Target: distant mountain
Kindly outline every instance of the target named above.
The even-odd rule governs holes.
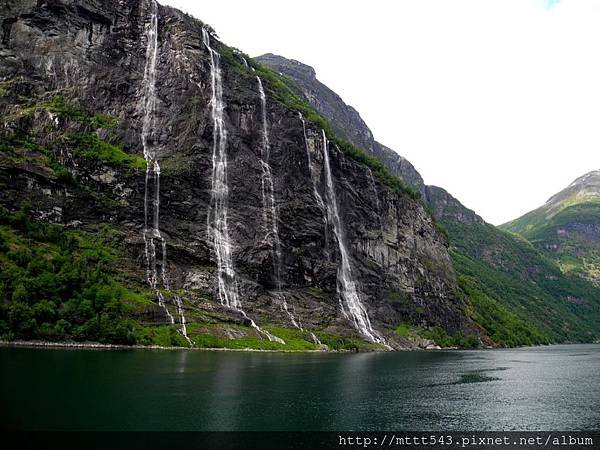
[[[600,170],[595,170],[578,178],[567,187],[550,198],[543,206],[501,226],[502,229],[519,234],[531,241],[536,247],[545,252],[558,263],[564,272],[577,274],[596,283],[600,283]]]
[[[371,131],[355,109],[347,104],[333,91],[318,80],[314,69],[300,62],[271,54],[258,56],[258,61],[292,80],[301,92],[299,92],[315,109],[329,119],[337,132],[358,146],[379,157],[393,173],[418,190],[441,228],[448,232],[450,251],[462,293],[470,304],[470,315],[496,342],[511,345],[533,344],[547,342],[588,341],[596,338],[600,332],[600,290],[587,281],[563,272],[555,260],[523,238],[499,229],[488,223],[441,187],[426,185],[421,176],[411,163],[391,149],[376,141]]]

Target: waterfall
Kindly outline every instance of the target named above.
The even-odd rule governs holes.
[[[216,254],[219,295],[221,304],[234,309],[240,309],[240,305],[235,270],[233,265],[231,245],[228,226],[228,196],[226,144],[227,132],[225,128],[223,114],[224,110],[222,80],[220,65],[220,55],[210,47],[210,38],[207,30],[202,28],[203,42],[210,54],[211,72],[211,113],[213,121],[212,183],[210,208],[207,219],[207,230],[209,239],[211,239]]]
[[[311,179],[313,189],[313,193],[318,206],[322,212],[322,218],[324,227],[325,245],[328,260],[330,259],[329,246],[329,234],[327,216],[327,208],[317,188],[317,182],[319,178],[319,174],[317,169],[312,160],[308,140],[305,121],[301,113],[299,111],[299,117],[302,122],[305,146],[307,157],[307,162]]]
[[[261,103],[262,133],[263,140],[262,144],[260,161],[262,172],[261,181],[263,208],[263,221],[268,229],[268,222],[267,211],[270,211],[270,217],[271,223],[270,232],[274,254],[273,256],[275,281],[282,308],[288,316],[293,326],[297,328],[303,329],[289,309],[286,298],[282,291],[282,252],[278,224],[278,216],[275,204],[274,189],[272,174],[269,162],[270,154],[270,145],[267,120],[266,97],[260,77],[256,76]]]
[[[219,299],[222,305],[237,311],[250,321],[251,327],[270,340],[285,345],[283,340],[262,329],[242,310],[240,302],[228,228],[228,201],[227,160],[227,131],[225,127],[222,76],[220,64],[220,54],[211,47],[209,31],[203,27],[202,32],[203,43],[210,55],[211,89],[211,114],[213,121],[213,142],[210,210],[207,216],[207,234],[212,243],[216,255]]]
[[[384,339],[372,327],[367,313],[360,299],[357,287],[352,274],[350,263],[350,258],[346,247],[342,223],[339,215],[331,171],[328,150],[328,141],[323,130],[323,148],[324,166],[326,178],[327,193],[326,197],[328,218],[333,227],[334,233],[336,237],[341,257],[341,264],[338,268],[337,277],[338,292],[340,296],[340,304],[344,315],[352,321],[356,329],[372,342],[377,343],[385,343]]]
[[[314,333],[311,332],[310,335],[311,333],[311,338],[312,338],[314,343],[318,345],[322,345],[322,343],[317,337]]]
[[[150,24],[146,29],[145,35],[147,40],[146,53],[146,58],[143,81],[143,114],[141,138],[146,165],[144,199],[144,229],[143,236],[145,247],[145,252],[147,280],[151,288],[155,290],[159,306],[164,310],[171,324],[175,324],[175,319],[166,306],[164,296],[160,291],[158,285],[156,242],[160,242],[162,251],[161,272],[162,284],[165,290],[170,291],[166,270],[167,260],[167,252],[166,241],[160,232],[159,212],[160,208],[160,166],[154,146],[155,142],[154,129],[154,114],[156,103],[156,70],[158,47],[158,5],[156,0],[150,0]],[[182,327],[179,331],[192,347],[193,345],[187,334],[186,322],[181,299],[175,295],[176,306]],[[152,225],[149,229],[149,193],[151,197],[152,209]]]
[[[156,100],[156,95],[155,91],[157,51],[158,6],[155,0],[150,0],[150,24],[146,29],[145,33],[147,41],[146,52],[146,59],[143,80],[143,116],[141,137],[143,149],[143,155],[146,161],[144,204],[144,237],[147,280],[152,289],[156,289],[157,282],[156,265],[156,247],[154,241],[156,237],[156,223],[153,229],[148,229],[148,197],[150,185],[150,177],[156,185],[157,175],[154,170],[156,163],[154,150],[149,148],[149,141],[154,142],[153,130],[154,130],[153,116]],[[162,303],[159,296],[159,304],[166,309]]]
[[[263,222],[268,231],[265,239],[271,238],[273,248],[275,253],[274,257],[275,279],[279,289],[281,282],[281,243],[279,238],[278,221],[274,195],[274,185],[269,161],[270,155],[270,145],[268,131],[266,112],[266,97],[261,80],[257,75],[258,86],[261,102],[262,134],[263,142],[262,142],[260,162],[262,172],[261,179],[261,189],[263,208]],[[270,218],[267,216],[270,211]]]

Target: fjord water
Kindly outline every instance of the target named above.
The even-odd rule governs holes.
[[[587,430],[600,428],[600,345],[573,345],[505,350],[339,354],[167,351],[137,350],[125,351],[55,350],[0,348],[0,422],[4,428],[24,430],[512,430]]]

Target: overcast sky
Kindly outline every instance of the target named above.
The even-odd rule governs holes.
[[[271,52],[314,66],[318,78],[358,110],[378,140],[412,161],[427,183],[442,186],[493,224],[501,224],[543,204],[551,196],[583,173],[600,168],[600,0],[379,0],[375,1],[341,0],[223,0],[204,2],[193,0],[161,0],[210,24],[225,42],[253,56]]]

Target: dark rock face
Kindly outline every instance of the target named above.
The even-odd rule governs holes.
[[[0,79],[9,84],[0,102],[1,136],[33,133],[77,181],[68,182],[32,158],[16,162],[2,155],[0,161],[1,204],[13,211],[27,201],[38,218],[72,227],[108,222],[127,232],[128,274],[142,284],[145,277],[143,232],[144,170],[78,156],[59,138],[67,132],[91,132],[122,147],[127,154],[141,156],[142,99],[146,48],[145,27],[149,26],[148,3],[144,0],[51,1],[4,2],[0,9],[3,33],[0,48]],[[211,195],[213,123],[210,113],[211,86],[210,55],[202,43],[202,23],[174,9],[160,6],[158,24],[157,103],[153,116],[155,148],[161,164],[160,229],[167,242],[169,272],[173,287],[186,293],[186,307],[220,311],[234,319],[238,315],[218,305],[214,250],[207,234],[207,216]],[[363,166],[333,147],[330,151],[333,180],[354,272],[363,302],[375,328],[383,332],[392,345],[400,347],[390,330],[404,322],[443,326],[450,334],[458,331],[473,334],[475,329],[456,294],[455,274],[443,239],[423,206],[406,195],[392,194]],[[356,333],[339,308],[335,277],[341,259],[335,236],[315,198],[308,160],[308,151],[318,174],[315,187],[325,197],[322,130],[307,122],[306,141],[300,116],[269,96],[271,87],[266,83],[272,173],[283,255],[282,281],[287,300],[306,328],[349,334]],[[260,151],[262,140],[260,102],[255,75],[234,69],[224,57],[222,64],[227,141],[229,234],[243,309],[258,322],[291,325],[275,291],[273,246],[266,237],[262,220]],[[117,127],[108,131],[82,125],[43,108],[30,108],[55,96],[63,96],[89,112],[106,114],[116,118]],[[372,148],[390,152],[356,127],[359,133],[351,138],[373,143]],[[398,171],[409,172],[413,166],[397,155]],[[346,118],[349,127],[361,118],[355,111]],[[211,44],[218,53],[226,47],[214,38]],[[210,293],[205,297],[196,296],[199,291]],[[415,171],[415,184],[421,179]]]
[[[393,150],[375,140],[371,130],[352,106],[346,104],[341,97],[318,80],[314,69],[300,62],[272,54],[266,54],[256,58],[259,62],[292,79],[300,88],[305,99],[319,112],[330,120],[337,133],[351,141],[355,145],[377,156],[392,172],[418,191],[423,199],[430,206],[437,220],[454,220],[466,223],[484,223],[483,219],[471,210],[465,207],[455,198],[442,188],[425,185],[423,178],[410,162]]]
[[[435,218],[444,222],[455,222],[468,225],[475,224],[485,224],[484,220],[472,210],[464,206],[461,202],[446,191],[445,189],[435,186],[428,185],[425,189],[426,195],[425,199],[431,210]]]

